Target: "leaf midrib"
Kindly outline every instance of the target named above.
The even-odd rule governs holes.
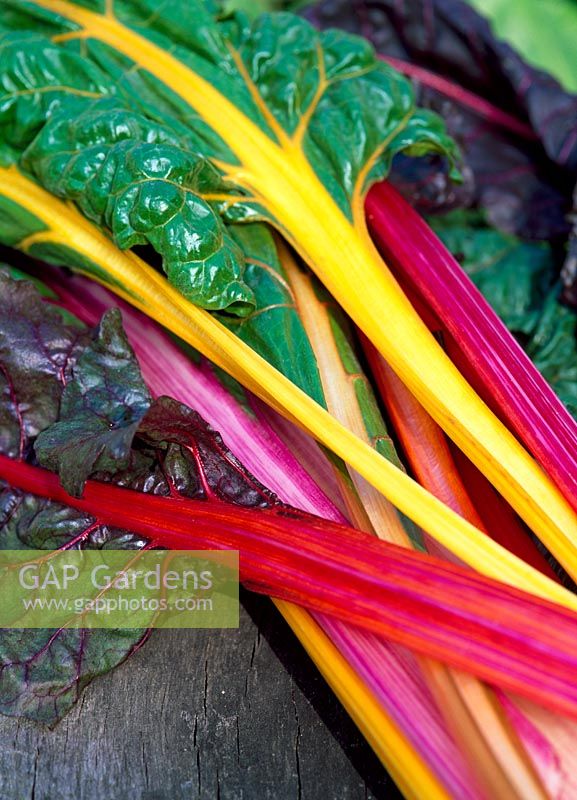
[[[105,16],[71,4],[65,0],[34,0],[35,5],[58,14],[79,25],[79,29],[53,37],[53,41],[58,42],[74,39],[95,39],[112,47],[130,59],[135,65],[151,74],[193,108],[238,158],[240,165],[226,164],[213,159],[214,163],[234,178],[235,182],[254,195],[256,200],[272,210],[281,227],[287,223],[287,215],[293,219],[301,219],[306,216],[330,216],[340,226],[350,226],[351,222],[326,189],[303,152],[301,145],[302,134],[292,140],[284,131],[280,145],[274,141],[233,103],[207,81],[166,50],[125,25],[109,14]],[[287,225],[291,240],[295,235],[294,225]],[[265,123],[272,112],[267,108]],[[262,97],[258,108],[263,114]],[[278,204],[279,197],[286,201]]]

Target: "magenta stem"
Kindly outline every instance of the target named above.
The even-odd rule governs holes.
[[[373,188],[367,200],[367,216],[371,231],[383,257],[408,292],[416,294],[432,310],[466,361],[469,380],[493,410],[519,438],[549,474],[571,505],[577,510],[577,424],[509,331],[440,240],[419,215],[386,181]]]

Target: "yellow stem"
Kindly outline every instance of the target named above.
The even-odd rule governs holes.
[[[577,597],[520,560],[463,519],[363,442],[205,311],[191,304],[157,272],[131,252],[122,252],[102,233],[76,210],[53,197],[16,170],[0,168],[0,192],[39,218],[53,234],[52,242],[74,250],[98,267],[99,273],[91,275],[201,352],[279,412],[306,430],[357,471],[402,512],[465,562],[480,572],[503,582],[577,610]]]
[[[354,191],[353,225],[317,177],[303,151],[301,137],[290,141],[280,129],[256,86],[244,75],[246,87],[263,116],[263,127],[259,127],[216,88],[166,50],[109,15],[104,16],[64,0],[35,0],[35,4],[70,19],[80,27],[71,36],[101,40],[129,58],[140,68],[149,72],[189,104],[234,152],[239,162],[234,179],[251,193],[261,197],[276,223],[359,327],[374,344],[418,400],[445,431],[491,481],[573,577],[577,579],[577,516],[553,483],[465,381],[427,329],[376,252],[362,222],[362,192]],[[313,434],[326,441],[326,433],[315,424]],[[287,413],[307,424],[304,417],[287,408]],[[261,387],[261,394],[270,395],[269,387]],[[264,373],[256,377],[257,383],[264,379]]]

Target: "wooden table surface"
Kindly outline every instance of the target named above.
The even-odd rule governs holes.
[[[333,800],[396,800],[401,796],[269,600],[242,592],[241,627],[238,631],[156,631],[140,651],[114,672],[93,682],[76,707],[52,732],[31,722],[0,717],[0,800]]]

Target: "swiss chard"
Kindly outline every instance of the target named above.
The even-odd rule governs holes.
[[[322,631],[327,632],[350,663],[373,690],[381,707],[387,710],[446,787],[459,797],[477,797],[477,782],[469,773],[461,752],[471,756],[478,781],[491,796],[506,783],[509,795],[520,783],[535,789],[533,771],[502,713],[501,704],[488,688],[427,658],[413,665],[410,655],[376,637],[362,633],[339,621],[277,601],[280,609],[369,740],[400,785],[418,785],[423,796],[433,796],[431,787],[425,785],[422,767],[414,753],[398,763],[387,745],[397,738],[378,709],[368,703],[362,691],[343,690],[337,654],[331,644],[331,656],[319,661],[319,654],[328,652]],[[318,491],[277,441],[271,441],[265,418],[251,416],[251,401],[245,396],[238,405],[224,390],[206,365],[192,365],[153,324],[127,306],[122,304],[124,320],[150,387],[158,392],[170,391],[174,396],[199,408],[253,473],[291,504],[337,521],[341,519],[335,509],[319,499]],[[349,327],[329,296],[298,268],[285,248],[281,248],[283,266],[317,355],[331,404],[389,457],[394,457],[391,443],[352,345]],[[67,307],[76,309],[83,318],[95,322],[114,299],[108,292],[79,277],[66,278],[59,272],[49,281]],[[407,543],[407,536],[381,497],[371,497],[368,485],[359,484],[366,511],[353,498],[348,508],[365,524],[368,516],[382,539]],[[453,744],[446,726],[451,730],[456,714],[463,721]],[[311,441],[304,452],[307,469],[311,465],[315,447]],[[480,731],[474,719],[487,713],[492,721]],[[503,518],[495,521],[494,533],[503,535]],[[402,752],[406,744],[398,740],[393,752]],[[508,536],[507,545],[522,558],[528,551],[515,551]],[[358,688],[358,677],[350,682]],[[302,441],[294,451],[302,450]],[[520,729],[527,730],[526,720]],[[404,765],[399,775],[398,764]]]
[[[359,647],[358,632],[344,623],[319,614],[310,615],[303,608],[277,600],[277,606],[396,781],[400,786],[415,785],[428,797],[445,796],[432,775],[460,796],[475,798],[476,794],[469,784],[467,769],[418,673],[405,670],[400,655],[369,634]],[[209,364],[197,359],[193,363],[158,326],[99,286],[78,276],[63,276],[62,272],[43,268],[43,275],[66,308],[74,311],[87,323],[94,324],[111,304],[120,305],[126,329],[153,395],[168,392],[176,398],[197,408],[213,427],[221,431],[234,452],[241,456],[244,464],[285,501],[298,508],[338,522],[345,520],[337,509],[328,502],[285,444],[274,433],[270,423],[282,423],[282,438],[290,437],[291,449],[301,454],[308,470],[321,454],[315,444],[236,385],[230,394]],[[319,475],[331,474],[327,459]],[[399,705],[399,691],[407,698],[407,704]],[[332,642],[338,636],[338,650]]]
[[[533,599],[462,570],[407,553],[338,524],[326,522],[283,505],[242,467],[197,413],[169,398],[160,398],[149,407],[133,436],[128,460],[102,475],[94,462],[95,476],[113,478],[115,483],[88,481],[81,499],[67,494],[55,476],[33,465],[33,450],[28,446],[26,458],[0,456],[0,474],[9,495],[3,529],[3,546],[75,547],[142,546],[144,541],[126,534],[129,530],[153,544],[174,547],[230,547],[242,550],[241,571],[244,579],[256,588],[338,616],[460,666],[569,713],[577,713],[564,638],[575,624],[573,614]],[[111,315],[97,340],[88,339],[84,353],[66,365],[70,372],[60,384],[63,391],[88,373],[98,397],[110,365],[98,374],[99,352],[106,341],[113,343],[112,363],[120,351],[129,359],[120,331],[112,338],[107,326],[117,324],[118,315]],[[3,287],[12,287],[11,319],[31,319],[40,352],[45,344],[38,336],[43,324],[37,312],[45,306],[29,285],[3,278]],[[11,676],[14,711],[35,715],[29,704],[39,686],[30,682],[30,672],[6,663],[5,676]],[[56,419],[38,434],[48,440],[56,425],[61,445],[66,433],[72,440],[78,437],[78,420],[86,419],[86,403],[71,407],[64,421]],[[547,680],[534,668],[534,652],[545,645],[551,650]],[[131,366],[124,370],[121,392],[126,393],[131,375],[137,399],[142,393],[141,378]],[[447,638],[442,643],[431,635],[430,615],[434,611],[437,624]],[[4,402],[12,409],[21,407],[16,390],[4,394]],[[64,709],[51,704],[43,709],[44,719],[52,720]],[[524,643],[513,658],[511,645],[519,636],[522,627]],[[573,606],[572,597],[561,589],[554,589],[561,601]],[[461,598],[468,597],[476,609],[474,621]],[[482,614],[479,608],[479,592],[490,606]],[[16,414],[10,426],[21,431],[22,423]],[[526,616],[535,613],[535,627],[528,628]],[[17,634],[8,632],[7,643],[18,644]],[[472,627],[470,638],[462,624],[465,618]],[[112,424],[122,431],[125,420],[117,419]],[[68,536],[74,519],[77,537]],[[30,434],[29,444],[38,444],[38,436]],[[499,638],[493,628],[495,619],[499,619]],[[13,352],[19,349],[8,330]],[[464,651],[459,644],[464,635],[468,643]],[[508,653],[506,670],[499,662]],[[51,695],[58,694],[59,685],[53,685]],[[55,641],[68,632],[56,632]],[[538,619],[552,620],[543,627]],[[42,460],[43,447],[35,448]],[[498,647],[499,660],[491,654]],[[442,592],[442,605],[435,599]],[[504,618],[509,626],[504,635]]]
[[[437,117],[416,108],[410,83],[378,61],[367,43],[332,30],[319,35],[305,22],[289,15],[263,15],[250,27],[242,16],[219,17],[212,2],[152,4],[123,0],[110,4],[94,0],[88,4],[58,0],[7,0],[0,24],[8,44],[22,38],[20,58],[26,60],[28,51],[20,31],[36,30],[52,39],[45,46],[63,51],[47,70],[30,55],[37,69],[24,70],[24,93],[9,87],[6,109],[10,120],[22,106],[35,123],[23,125],[13,166],[4,168],[3,240],[30,253],[91,273],[209,355],[341,456],[416,521],[489,574],[507,574],[501,563],[498,568],[486,540],[423,492],[319,408],[208,316],[188,303],[133,252],[120,253],[107,235],[68,204],[60,203],[22,172],[23,164],[38,177],[42,166],[32,158],[36,138],[59,123],[58,106],[62,94],[78,99],[78,85],[68,92],[68,76],[55,73],[72,56],[88,63],[79,76],[105,75],[113,89],[105,93],[127,99],[136,112],[169,129],[186,149],[209,158],[231,188],[226,195],[207,195],[202,201],[215,202],[226,219],[238,221],[264,218],[274,224],[315,270],[331,292],[379,348],[414,393],[542,536],[554,532],[569,545],[576,517],[554,487],[469,388],[421,322],[376,253],[365,228],[363,202],[370,183],[385,175],[394,154],[455,153]],[[523,585],[517,566],[510,565],[509,579]],[[99,94],[91,102],[102,109],[102,92],[93,88],[80,90]],[[96,145],[108,150],[108,131]],[[171,160],[161,166],[170,174]]]

